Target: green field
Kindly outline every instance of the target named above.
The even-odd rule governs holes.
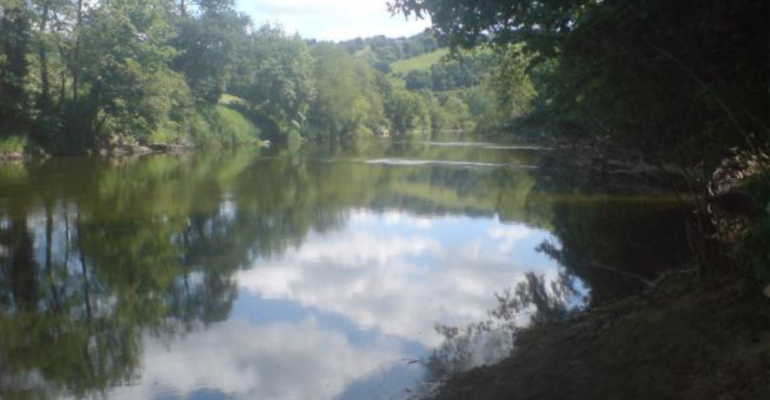
[[[405,74],[413,70],[420,70],[429,71],[431,66],[439,62],[441,58],[449,53],[448,49],[440,49],[434,52],[425,54],[420,56],[404,60],[401,60],[391,64],[392,73],[403,73]]]

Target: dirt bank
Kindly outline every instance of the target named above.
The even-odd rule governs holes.
[[[696,284],[694,276],[666,280],[665,286],[653,293],[609,305],[566,321],[528,329],[518,334],[514,352],[500,364],[478,368],[450,378],[434,398],[440,400],[545,399],[770,399],[770,300],[762,294],[761,288],[750,287],[738,277]]]

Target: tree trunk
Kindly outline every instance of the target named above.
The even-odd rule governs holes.
[[[48,73],[48,62],[45,42],[44,38],[48,21],[49,13],[49,2],[46,2],[43,6],[43,8],[40,25],[40,37],[39,50],[40,64],[41,86],[41,99],[40,110],[46,113],[50,111],[51,100],[50,97],[50,85]]]
[[[77,107],[78,97],[78,92],[80,69],[79,55],[81,30],[82,26],[83,10],[83,0],[78,0],[76,30],[75,36],[76,35],[74,52],[73,59],[73,102]]]

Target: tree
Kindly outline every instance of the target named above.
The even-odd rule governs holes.
[[[406,75],[405,81],[405,86],[407,90],[419,90],[426,89],[430,90],[432,86],[431,74],[425,71],[413,70]]]
[[[222,4],[210,4],[205,2],[201,4],[202,13],[198,18],[187,17],[180,20],[176,28],[178,34],[170,43],[179,52],[173,62],[174,68],[183,74],[196,101],[216,104],[226,89],[226,85],[237,62],[238,53],[243,49],[246,38],[245,29],[249,22],[247,17],[238,14],[229,1]]]
[[[28,98],[25,88],[25,81],[29,73],[26,55],[29,51],[31,37],[30,14],[25,1],[9,1],[0,7],[0,120],[0,124],[22,124],[28,121]]]
[[[429,116],[425,100],[417,93],[401,90],[394,90],[387,100],[385,109],[387,117],[391,121],[392,127],[397,133],[403,134],[419,128],[425,128],[428,124]]]
[[[523,52],[520,45],[513,45],[498,53],[497,67],[492,74],[490,79],[500,107],[507,119],[523,116],[530,113],[536,92],[528,70],[531,60],[531,56]]]
[[[108,0],[101,3],[89,18],[89,24],[82,29],[82,81],[88,88],[88,97],[82,107],[84,120],[89,133],[106,134],[147,134],[164,126],[169,120],[171,111],[184,108],[189,96],[186,86],[179,75],[168,68],[177,51],[167,43],[173,34],[168,22],[171,10],[163,4],[150,0]]]
[[[316,94],[312,77],[313,71],[313,60],[303,40],[299,36],[286,34],[281,26],[265,25],[248,37],[243,57],[238,67],[236,80],[233,85],[233,92],[248,101],[251,107],[259,116],[272,134],[285,134],[291,130],[300,128],[306,121],[309,106]]]
[[[318,44],[312,48],[312,53],[316,61],[314,74],[317,91],[317,96],[310,110],[311,134],[326,136],[342,136],[371,133],[375,129],[385,125],[382,94],[376,80],[376,74],[368,64],[350,55],[338,46],[330,44]]]
[[[402,12],[408,16],[413,15],[420,19],[430,15],[433,25],[431,32],[454,47],[470,48],[481,44],[492,43],[505,44],[513,42],[525,42],[548,56],[555,54],[557,43],[573,30],[577,17],[588,12],[598,3],[591,0],[562,0],[542,2],[532,0],[496,1],[479,2],[472,0],[395,0],[388,4],[392,12]]]

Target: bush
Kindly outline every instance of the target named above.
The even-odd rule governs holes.
[[[0,138],[0,155],[11,154],[23,154],[28,145],[28,140],[26,136],[12,135],[4,138]]]
[[[256,141],[260,138],[260,130],[250,121],[239,112],[222,105],[214,106],[201,106],[198,110],[197,114],[193,117],[191,125],[191,131],[193,142],[197,145],[222,145],[229,146]]]

